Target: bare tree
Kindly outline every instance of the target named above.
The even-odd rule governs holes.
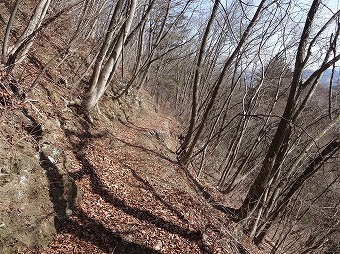
[[[214,2],[213,8],[201,41],[200,49],[198,53],[193,83],[192,94],[192,103],[190,121],[189,128],[178,153],[180,161],[186,152],[186,150],[189,144],[191,137],[193,133],[194,127],[197,120],[196,118],[197,110],[197,95],[199,84],[201,77],[201,71],[202,65],[205,49],[210,31],[212,25],[218,9],[219,4],[218,0]]]
[[[312,47],[322,32],[339,13],[339,12],[330,19],[313,38],[309,44],[308,43],[312,25],[315,18],[316,13],[320,6],[320,1],[314,0],[308,14],[298,47],[294,70],[293,73],[293,79],[290,86],[290,91],[286,106],[278,127],[269,147],[260,171],[254,182],[251,186],[249,191],[239,212],[240,219],[246,218],[258,204],[259,206],[264,205],[262,201],[264,197],[263,195],[271,180],[277,173],[289,148],[288,143],[291,137],[293,125],[306,106],[323,72],[340,59],[340,54],[330,59],[327,53],[321,66],[304,82],[302,80],[303,71],[311,54]],[[302,92],[305,88],[309,87],[307,94],[301,99]],[[333,40],[327,52],[330,52],[334,39]],[[300,104],[297,102],[302,101]]]
[[[115,72],[119,58],[121,54],[124,43],[131,27],[136,7],[137,1],[133,0],[123,3],[123,1],[119,0],[116,5],[103,43],[98,56],[97,56],[94,68],[87,91],[87,95],[83,102],[84,109],[88,111],[95,107],[102,96],[110,84],[109,83],[110,78]],[[126,16],[126,19],[121,19]]]
[[[253,27],[256,25],[259,18],[265,7],[266,0],[261,1],[254,14],[252,18],[243,32],[235,48],[225,62],[221,71],[214,83],[214,87],[211,93],[210,99],[202,115],[202,119],[198,125],[197,130],[195,134],[190,143],[188,142],[183,143],[180,149],[180,153],[181,155],[179,159],[183,164],[187,164],[189,161],[195,147],[202,133],[204,127],[208,118],[210,112],[214,105],[220,87],[225,77],[226,72],[230,67],[235,59],[239,54],[249,35]],[[185,140],[192,138],[191,137],[194,133],[186,133],[189,137]]]
[[[2,63],[8,66],[13,66],[14,64],[23,60],[33,43],[36,31],[41,26],[51,2],[51,0],[40,0],[36,7],[32,16],[29,21],[28,25],[19,38],[11,47],[9,43],[10,32],[13,26],[15,17],[17,13],[21,0],[17,0],[11,13],[10,19],[7,24],[2,50]]]

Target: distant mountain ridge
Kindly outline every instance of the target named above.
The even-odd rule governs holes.
[[[321,78],[321,83],[328,86],[331,78],[332,72],[332,70],[331,69],[327,69],[323,74]],[[340,70],[338,69],[334,71],[333,84],[333,88],[336,89],[340,89]],[[304,78],[308,78],[314,71],[315,70],[309,69],[308,69],[304,71]]]

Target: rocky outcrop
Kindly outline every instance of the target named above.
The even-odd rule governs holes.
[[[0,253],[14,253],[25,247],[43,246],[48,244],[51,240],[56,231],[54,225],[54,212],[49,193],[49,185],[45,170],[41,167],[39,159],[38,145],[35,139],[26,131],[28,127],[32,127],[30,121],[20,111],[13,111],[2,114],[1,118],[2,122],[0,127],[0,193],[1,197],[0,206]]]
[[[61,130],[60,122],[54,118],[48,119],[41,123],[37,122],[33,113],[25,109],[5,112],[1,115],[0,134],[0,193],[1,197],[0,206],[0,253],[16,253],[22,249],[45,246],[52,240],[53,236],[67,220],[80,197],[74,180],[68,175],[69,159],[66,151],[56,145],[56,141]]]

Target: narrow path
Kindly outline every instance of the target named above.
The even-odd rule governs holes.
[[[60,125],[59,141],[54,145],[64,146],[65,160],[63,173],[55,166],[46,154],[40,153],[41,166],[46,170],[49,182],[50,196],[55,212],[55,225],[58,233],[46,249],[39,248],[25,253],[176,253],[226,253],[231,250],[231,236],[227,228],[228,219],[224,211],[217,209],[207,201],[201,190],[197,189],[197,185],[177,163],[175,154],[177,139],[176,130],[177,124],[175,120],[155,112],[148,112],[147,116],[141,117],[132,122],[116,123],[105,120],[92,126],[82,118],[69,112],[65,114],[57,114]],[[71,178],[71,188],[65,180]],[[67,193],[71,189],[71,194]]]

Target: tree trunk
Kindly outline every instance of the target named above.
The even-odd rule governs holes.
[[[269,221],[265,227],[255,239],[254,241],[257,245],[262,241],[271,225],[271,224],[278,216],[281,211],[285,208],[289,201],[292,197],[303,185],[306,180],[313,176],[324,163],[333,156],[336,152],[340,150],[340,138],[331,141],[321,152],[307,167],[297,179],[293,182],[289,188],[288,192],[285,194],[283,199],[277,204],[277,208],[273,211],[269,217]]]
[[[51,0],[41,0],[36,7],[32,16],[25,30],[17,41],[13,46],[8,46],[9,33],[13,24],[14,19],[20,3],[20,0],[17,0],[8,23],[6,30],[2,53],[2,62],[8,66],[12,66],[16,63],[22,61],[28,52],[33,43],[34,36],[32,36],[35,32],[41,25],[49,7]]]
[[[208,39],[209,34],[218,9],[219,4],[219,0],[215,0],[211,14],[206,28],[204,32],[199,52],[198,53],[198,57],[196,65],[192,91],[192,102],[190,122],[188,130],[186,134],[183,142],[181,145],[178,155],[180,160],[185,164],[187,161],[185,154],[188,146],[190,142],[192,136],[196,121],[197,107],[197,92],[201,76],[201,70],[205,49]]]
[[[20,0],[17,0],[11,13],[11,15],[6,27],[5,37],[4,38],[2,50],[2,63],[5,64],[7,63],[8,55],[8,43],[11,29],[13,25],[14,19],[16,15],[18,8],[19,8]]]
[[[288,149],[288,140],[290,139],[292,128],[292,119],[296,108],[298,88],[301,83],[302,76],[302,72],[306,63],[305,60],[305,51],[307,47],[307,44],[311,30],[312,23],[315,17],[317,11],[320,4],[320,0],[314,0],[308,14],[298,48],[294,71],[294,73],[289,95],[284,112],[278,127],[270,145],[267,153],[259,173],[249,190],[247,195],[240,208],[238,214],[239,219],[242,220],[248,216],[249,211],[252,211],[261,198],[268,184],[269,180],[276,174]]]
[[[244,31],[235,49],[226,61],[220,74],[215,82],[215,85],[211,94],[210,100],[203,114],[202,119],[199,125],[196,133],[190,145],[185,144],[181,147],[185,148],[188,147],[187,151],[182,149],[179,158],[180,162],[185,165],[188,163],[195,147],[200,137],[211,109],[213,108],[220,87],[224,79],[225,74],[227,70],[240,52],[247,39],[250,32],[257,22],[258,19],[263,10],[266,0],[262,0],[257,8],[255,13],[253,17]],[[190,133],[189,139],[193,135]],[[186,140],[183,141],[186,142]]]
[[[90,85],[87,92],[87,96],[83,102],[83,108],[87,111],[89,111],[95,107],[100,99],[103,95],[109,85],[108,82],[110,78],[115,71],[117,64],[116,64],[120,56],[126,36],[130,29],[134,15],[137,1],[135,0],[131,0],[130,4],[130,8],[128,13],[127,18],[116,37],[115,44],[107,62],[104,65],[104,60],[113,41],[113,37],[117,23],[117,21],[123,1],[119,0],[117,4],[109,26],[108,32],[104,42],[101,49],[100,53],[97,57],[98,61],[95,66],[93,73],[90,80]]]

